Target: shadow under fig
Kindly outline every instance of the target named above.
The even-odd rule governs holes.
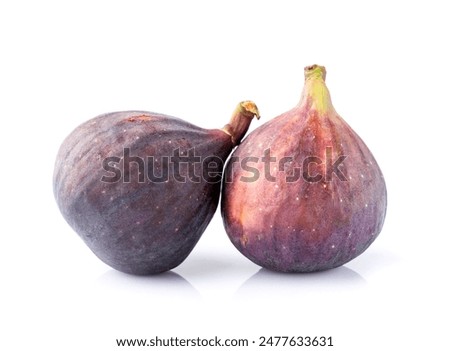
[[[248,297],[255,298],[276,297],[287,298],[291,297],[296,298],[300,295],[315,294],[313,295],[344,292],[365,286],[367,283],[363,277],[355,271],[345,266],[323,271],[310,273],[282,273],[272,271],[262,268],[242,284],[235,294],[236,297]]]
[[[145,276],[137,276],[124,273],[114,270],[109,270],[99,277],[97,281],[101,287],[106,288],[114,292],[135,293],[168,298],[200,298],[199,292],[182,276],[172,271],[165,272],[160,274]]]

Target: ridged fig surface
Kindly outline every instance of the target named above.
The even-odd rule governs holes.
[[[217,207],[220,193],[220,182],[223,164],[236,143],[240,141],[257,109],[251,102],[244,102],[238,106],[229,125],[222,129],[206,130],[174,117],[145,111],[132,111],[112,113],[99,116],[79,126],[64,141],[58,153],[54,174],[54,195],[63,216],[89,247],[101,260],[117,270],[137,275],[154,274],[169,270],[180,264],[192,250],[211,219]],[[181,157],[178,161],[171,159],[173,155]]]
[[[253,131],[235,151],[226,167],[224,174],[221,210],[225,227],[232,242],[241,253],[260,266],[273,270],[285,272],[308,272],[329,269],[342,265],[364,252],[381,232],[386,212],[387,198],[385,182],[381,170],[369,149],[357,134],[334,110],[325,81],[325,68],[314,65],[305,68],[305,87],[299,104],[292,109],[273,119]]]

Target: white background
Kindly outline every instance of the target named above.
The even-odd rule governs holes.
[[[184,337],[258,338],[273,335],[332,335],[335,350],[396,350],[419,349],[442,350],[448,347],[449,283],[449,153],[449,22],[446,2],[270,1],[70,1],[3,1],[0,6],[0,21],[1,229],[0,348],[7,350],[116,350],[115,338]],[[57,209],[52,192],[53,163],[60,144],[67,134],[85,120],[108,111],[140,109],[175,115],[205,128],[221,128],[238,102],[246,98],[256,101],[263,119],[253,122],[252,129],[296,105],[303,85],[303,67],[315,63],[324,65],[335,108],[369,145],[384,173],[388,188],[388,213],[382,234],[364,254],[341,268],[317,274],[288,275],[265,272],[242,256],[229,242],[218,212],[189,258],[172,272],[154,277],[133,277],[114,271],[97,259],[66,223]],[[262,349],[253,344],[248,349]]]

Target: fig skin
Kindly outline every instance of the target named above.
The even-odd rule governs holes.
[[[225,160],[246,132],[253,117],[259,117],[257,106],[248,100],[238,105],[229,123],[222,129],[206,130],[171,116],[145,111],[128,111],[105,114],[94,118],[77,127],[65,140],[60,148],[55,165],[53,185],[55,199],[64,218],[87,245],[102,261],[119,271],[139,275],[155,274],[170,270],[182,263],[194,247],[210,221],[217,207],[220,194],[220,182]],[[193,165],[189,171],[188,163],[179,163],[179,171],[175,172],[170,158],[178,149],[181,156],[188,156],[191,150],[201,159],[188,159]],[[153,178],[149,177],[149,156],[154,156]],[[117,157],[116,162],[103,164],[108,157]],[[145,167],[141,169],[136,157],[140,157]],[[215,157],[216,164],[207,163],[209,157]],[[114,178],[116,169],[120,170],[120,179]],[[210,172],[204,173],[205,165],[209,166]],[[130,165],[125,169],[124,160]],[[165,181],[163,172],[169,175]],[[163,162],[165,156],[168,162]],[[125,149],[129,150],[125,156]]]
[[[325,81],[326,72],[324,67],[313,65],[305,68],[305,85],[302,96],[298,105],[254,130],[233,153],[230,159],[243,160],[247,157],[257,157],[258,162],[251,163],[251,172],[229,161],[224,170],[221,209],[224,225],[229,238],[238,250],[253,262],[267,269],[284,272],[312,272],[338,267],[355,258],[367,249],[380,233],[386,216],[387,195],[385,182],[381,171],[374,157],[363,141],[335,111]],[[260,176],[256,179],[248,178],[258,172]],[[290,161],[282,161],[284,157],[291,157]]]

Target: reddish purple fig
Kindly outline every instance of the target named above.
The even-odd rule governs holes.
[[[54,173],[54,194],[58,205],[64,217],[92,251],[103,261],[115,269],[128,273],[142,275],[159,273],[172,269],[181,263],[192,250],[211,219],[218,205],[223,164],[235,145],[239,143],[246,132],[253,117],[259,117],[257,107],[249,100],[238,105],[229,123],[222,129],[206,130],[174,117],[150,112],[136,111],[110,113],[96,117],[76,128],[64,141],[57,157]]]
[[[325,84],[325,67],[314,65],[305,68],[305,85],[301,99],[297,106],[261,126],[252,132],[234,152],[224,172],[221,210],[226,230],[231,240],[240,252],[258,265],[272,270],[286,272],[312,272],[341,266],[364,252],[380,233],[386,213],[387,197],[385,182],[381,171],[371,152],[362,140],[336,112],[332,105],[328,89]]]

